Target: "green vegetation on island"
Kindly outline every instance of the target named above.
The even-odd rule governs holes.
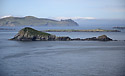
[[[25,33],[25,32],[29,35],[37,35],[41,36],[39,35],[49,36],[51,34],[43,32],[42,32],[29,27],[27,27],[23,28],[21,31],[20,29],[20,33]]]
[[[52,29],[48,30],[42,30],[45,32],[121,32],[118,30],[108,30],[100,29],[96,29],[84,30],[79,30],[71,29],[61,30]]]
[[[103,35],[96,37],[82,39],[78,38],[73,39],[67,36],[68,37],[62,36],[63,37],[58,37],[55,35],[54,35],[47,33],[35,30],[35,29],[28,27],[26,27],[22,29],[15,35],[16,36],[10,39],[10,40],[25,41],[113,41],[113,40],[105,35]]]
[[[54,35],[40,31],[34,29],[29,27],[26,27],[22,29],[12,38],[10,40],[24,41],[56,41],[54,40],[65,41],[70,40],[70,38],[68,37],[57,37]]]
[[[113,40],[105,35],[102,35],[98,37],[95,37],[83,39],[78,38],[72,39],[69,37],[58,37],[54,35],[47,33],[39,31],[36,30],[29,27],[26,27],[22,29],[15,35],[16,36],[10,39],[10,40],[25,41],[75,41],[73,40],[80,41],[111,41]]]

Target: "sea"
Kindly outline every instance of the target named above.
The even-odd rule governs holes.
[[[96,37],[102,35],[106,35],[114,40],[119,40],[117,41],[14,41],[8,40],[16,35],[20,29],[24,28],[25,26],[21,27],[0,27],[1,28],[5,28],[10,29],[12,30],[0,30],[0,76],[125,76],[125,30],[121,30],[121,32],[47,32],[58,36],[68,36],[72,38],[83,38]],[[44,30],[53,29],[98,29],[96,28],[105,29],[112,29],[112,27],[37,27],[31,26],[31,27],[40,31]]]

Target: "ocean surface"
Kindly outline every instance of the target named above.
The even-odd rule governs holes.
[[[76,37],[82,38],[86,38],[96,36],[96,37],[104,34],[111,38],[115,40],[120,40],[118,41],[109,41],[105,42],[101,41],[27,41],[23,42],[19,41],[15,41],[7,40],[15,36],[16,34],[22,27],[0,27],[3,28],[13,28],[16,30],[0,30],[0,76],[125,76],[125,30],[122,30],[122,32],[48,32],[50,33],[59,36],[68,36],[72,38],[78,38]],[[62,28],[56,27],[32,27],[38,30],[55,29],[91,29],[91,27],[60,27]],[[103,27],[103,29],[112,29],[108,27],[107,27]],[[94,27],[97,28],[99,27]]]

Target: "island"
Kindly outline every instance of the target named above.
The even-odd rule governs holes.
[[[83,39],[78,38],[72,39],[69,37],[58,37],[54,35],[40,31],[34,29],[29,27],[26,27],[22,29],[12,38],[8,40],[10,40],[25,41],[113,41],[113,40],[105,35],[102,35],[98,37],[95,37]]]
[[[59,30],[55,29],[51,29],[49,30],[42,30],[45,32],[121,32],[118,30],[108,30],[100,29],[96,29],[84,30],[79,30],[71,29],[61,30],[63,29]]]
[[[125,29],[125,27],[113,27],[113,29]]]
[[[19,34],[16,34],[14,38],[10,39],[11,40],[24,41],[49,41],[62,40],[60,41],[66,40],[64,41],[68,40],[72,40],[68,37],[57,37],[54,35],[47,33],[39,31],[29,27],[26,27],[22,29],[17,33]]]
[[[0,19],[0,26],[79,26],[78,23],[77,23],[71,19],[62,20],[60,21],[51,19],[43,18],[39,18],[32,16],[28,16],[24,17],[9,17]]]

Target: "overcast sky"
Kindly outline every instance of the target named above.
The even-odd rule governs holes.
[[[38,17],[53,18],[67,18],[65,17],[72,18],[85,18],[92,19],[96,18],[99,19],[125,19],[125,0],[0,0],[0,17],[5,16],[11,16],[9,15],[16,16],[20,16],[18,17],[25,16],[29,16],[29,15]]]

